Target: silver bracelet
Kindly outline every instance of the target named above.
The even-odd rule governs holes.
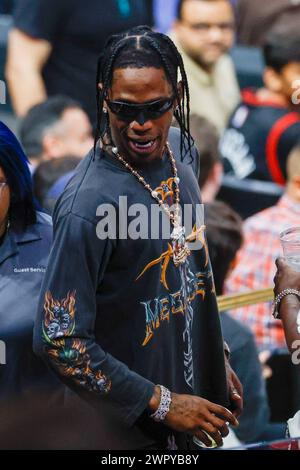
[[[166,416],[170,409],[170,405],[172,400],[171,397],[171,392],[165,387],[161,385],[157,385],[160,387],[161,391],[160,403],[158,409],[151,415],[150,416],[153,420],[157,422],[161,422],[165,420]]]
[[[290,295],[292,294],[297,296],[300,300],[300,291],[299,291],[295,289],[294,289],[289,288],[285,289],[276,296],[274,300],[273,309],[273,316],[275,319],[279,319],[279,308],[281,301],[285,296]]]

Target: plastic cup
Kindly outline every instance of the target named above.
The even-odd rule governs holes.
[[[300,272],[300,227],[292,227],[280,233],[280,239],[283,251],[284,256],[287,262],[295,271]]]

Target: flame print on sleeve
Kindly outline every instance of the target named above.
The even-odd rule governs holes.
[[[71,337],[75,330],[75,315],[76,291],[68,292],[67,297],[62,300],[54,300],[50,292],[46,292],[45,297],[44,310],[45,314],[43,326],[43,335],[44,339],[47,344],[47,353],[56,369],[64,376],[75,381],[76,384],[84,387],[93,392],[104,394],[109,392],[111,388],[111,381],[100,371],[96,371],[91,368],[91,358],[87,352],[85,342]]]

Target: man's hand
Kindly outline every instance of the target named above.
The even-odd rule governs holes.
[[[174,430],[180,432],[185,432],[191,435],[195,436],[207,446],[211,447],[212,443],[206,433],[215,441],[218,446],[223,446],[223,438],[229,434],[228,423],[234,426],[238,426],[238,422],[234,415],[227,409],[202,398],[195,396],[172,393],[172,401],[170,406],[170,410],[165,417],[164,424]],[[149,404],[149,409],[153,405],[152,412],[158,408],[159,388],[156,386],[153,398]]]
[[[300,290],[300,273],[292,269],[289,265],[284,258],[281,257],[276,260],[277,271],[274,280],[275,286],[274,293],[276,297],[279,293],[288,288],[293,289]]]
[[[243,388],[237,376],[231,367],[229,362],[227,358],[225,358],[225,363],[227,380],[227,384],[231,406],[233,411],[233,415],[236,417],[240,416],[243,410]]]
[[[295,295],[287,295],[281,300],[279,310],[280,316],[283,326],[286,339],[286,342],[291,353],[293,353],[295,349],[295,341],[299,341],[298,324],[298,315],[300,307],[299,297]],[[288,264],[284,258],[279,258],[276,260],[277,272],[274,279],[275,286],[274,291],[275,296],[287,288],[298,290],[300,290],[300,273],[292,269]]]

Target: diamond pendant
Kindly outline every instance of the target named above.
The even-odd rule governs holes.
[[[173,241],[177,241],[181,239],[183,237],[185,241],[185,228],[178,224],[179,225],[175,225],[171,234],[171,238]]]
[[[185,228],[179,224],[175,225],[171,234],[172,245],[173,249],[173,261],[176,267],[184,263],[189,255],[190,255],[190,251],[187,245],[185,234]]]

